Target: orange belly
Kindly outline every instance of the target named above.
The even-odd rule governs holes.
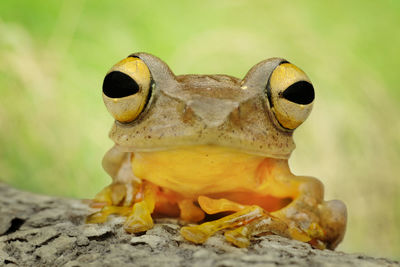
[[[257,187],[260,186],[260,177],[259,169],[265,157],[238,152],[231,149],[215,146],[194,146],[165,151],[145,152],[136,152],[132,158],[132,166],[134,174],[138,177],[157,185],[177,192],[187,197],[196,197],[200,195],[224,192],[249,191],[257,191]]]
[[[271,168],[270,159],[260,156],[236,151],[232,149],[215,146],[193,146],[164,151],[142,152],[136,152],[132,158],[132,166],[135,176],[159,186],[161,190],[159,194],[160,202],[174,202],[180,198],[187,198],[195,200],[202,195],[217,199],[224,198],[246,205],[258,205],[269,211],[277,210],[287,205],[291,201],[291,197],[273,197],[270,193],[276,190],[276,184],[270,181],[268,176]],[[274,190],[269,190],[271,186],[275,186]]]

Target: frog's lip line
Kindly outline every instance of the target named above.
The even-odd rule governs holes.
[[[208,144],[209,146],[213,146],[217,147],[226,148],[230,150],[235,153],[245,153],[251,155],[261,156],[261,157],[277,159],[289,159],[291,153],[286,154],[282,154],[266,153],[259,151],[247,149],[240,147],[234,148],[236,147],[226,147],[213,144]],[[120,150],[124,152],[146,152],[167,151],[172,151],[176,149],[189,148],[192,146],[169,146],[153,148],[149,147],[141,147],[143,148],[125,146],[116,144],[116,145],[119,149]],[[193,147],[196,146],[195,144]]]

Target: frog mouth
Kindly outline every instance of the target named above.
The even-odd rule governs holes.
[[[117,123],[115,123],[110,133],[110,135],[115,142],[120,151],[136,153],[151,153],[181,150],[191,150],[199,148],[210,148],[223,149],[232,151],[266,158],[287,160],[290,156],[293,148],[287,151],[273,151],[258,149],[259,147],[252,148],[246,144],[244,145],[239,143],[235,145],[227,143],[223,144],[212,142],[208,139],[202,140],[195,139],[195,135],[193,141],[191,136],[185,137],[180,140],[177,140],[169,142],[155,138],[151,139],[147,136],[144,140],[139,136],[132,136],[133,138],[126,144],[124,138],[130,133],[117,135],[116,137],[118,129],[129,131],[128,126]],[[152,144],[147,144],[148,139],[152,140]],[[122,139],[120,140],[113,137],[115,137]],[[210,140],[213,136],[211,134]]]

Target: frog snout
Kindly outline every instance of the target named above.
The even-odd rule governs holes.
[[[136,119],[142,111],[149,99],[150,94],[151,80],[150,71],[141,59],[134,57],[128,57],[114,65],[104,78],[102,90],[104,103],[111,114],[117,121],[124,123],[130,122]]]

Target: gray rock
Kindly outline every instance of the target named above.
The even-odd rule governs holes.
[[[107,223],[100,225],[84,224],[84,218],[93,211],[83,201],[37,195],[17,190],[0,183],[0,265],[13,266],[155,266],[280,266],[400,266],[399,262],[382,258],[375,258],[357,254],[347,254],[342,252],[325,250],[317,250],[304,243],[272,235],[255,238],[250,247],[245,249],[235,247],[227,243],[222,234],[211,237],[204,245],[196,245],[186,241],[179,235],[180,221],[172,219],[161,219],[157,220],[154,228],[141,235],[126,234],[122,229],[123,219],[119,217],[113,217]]]

